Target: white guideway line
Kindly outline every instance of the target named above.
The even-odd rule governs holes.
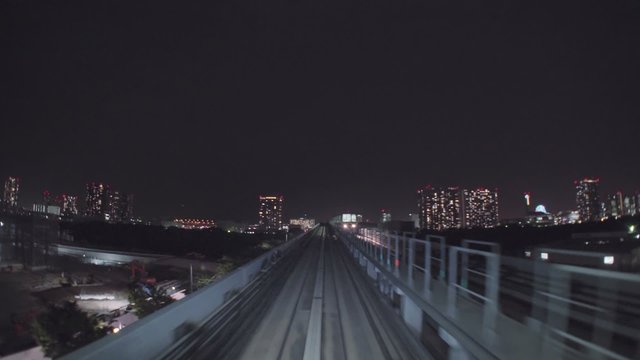
[[[325,237],[323,236],[322,240],[320,256],[319,260],[310,315],[304,351],[303,360],[321,360],[322,325],[323,295],[324,285],[324,243]]]

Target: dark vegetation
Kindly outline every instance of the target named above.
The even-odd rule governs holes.
[[[62,223],[61,228],[72,233],[74,240],[74,244],[81,246],[91,246],[114,250],[148,252],[167,254],[178,256],[184,256],[190,253],[204,254],[207,258],[215,259],[225,256],[236,258],[250,258],[256,256],[265,250],[260,245],[265,242],[271,245],[276,245],[285,237],[281,234],[253,234],[229,233],[220,229],[188,230],[173,227],[167,228],[159,226],[154,226],[127,224],[111,224],[100,222],[83,222],[79,223]]]
[[[129,301],[135,312],[136,316],[142,318],[169,304],[174,301],[171,297],[167,296],[165,292],[152,286],[133,286],[130,291],[129,297]]]
[[[451,230],[440,232],[429,231],[423,230],[416,235],[423,238],[428,234],[433,234],[445,236],[448,244],[456,245],[460,244],[463,239],[468,239],[488,241],[500,243],[502,248],[502,253],[508,255],[522,255],[522,251],[528,248],[544,245],[557,244],[570,241],[573,234],[579,233],[602,232],[627,232],[630,225],[636,225],[636,229],[640,223],[640,217],[637,216],[633,217],[626,217],[619,219],[613,219],[602,222],[595,222],[579,224],[574,224],[545,227],[536,227],[511,225],[508,227],[501,227],[490,229],[469,229]]]
[[[90,318],[78,308],[74,302],[67,302],[61,305],[49,305],[46,311],[38,315],[33,324],[33,335],[39,345],[41,345],[46,356],[54,358],[57,358],[104,336],[104,332],[99,329],[96,321]]]

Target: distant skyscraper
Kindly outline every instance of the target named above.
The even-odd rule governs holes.
[[[414,228],[418,229],[419,227],[420,229],[420,215],[417,213],[411,213],[410,215],[409,213],[409,218],[414,224]]]
[[[626,195],[623,202],[624,208],[624,213],[625,215],[634,216],[638,214],[638,209],[637,196],[635,195]]]
[[[465,227],[481,227],[485,228],[497,226],[499,221],[498,202],[498,195],[497,190],[491,190],[483,188],[471,189],[461,189],[457,187],[437,188],[426,186],[425,188],[418,190],[418,215],[420,228],[434,230],[441,230]]]
[[[601,214],[600,208],[599,193],[598,189],[599,185],[599,179],[586,178],[574,182],[576,189],[576,200],[577,208],[580,218],[581,222],[600,220]]]
[[[133,218],[134,194],[127,194],[123,196],[123,202],[121,211],[122,211],[121,215],[122,221],[128,222],[132,220]]]
[[[389,222],[392,220],[391,213],[384,209],[382,209],[381,212],[381,223],[384,223]]]
[[[107,221],[116,222],[121,222],[121,217],[120,219],[121,214],[122,198],[120,192],[116,190],[112,190],[114,191],[110,191],[107,197],[106,209],[105,218]]]
[[[458,187],[438,188],[434,188],[429,185],[418,191],[418,204],[420,223],[421,228],[433,230],[443,230],[453,228],[460,228],[462,224],[461,213],[461,192]]]
[[[606,199],[605,208],[607,217],[618,218],[624,216],[634,216],[640,214],[639,207],[638,199],[638,194],[630,195],[625,195],[620,191],[608,196]]]
[[[280,195],[275,196],[260,196],[259,199],[260,204],[259,207],[259,224],[262,229],[268,231],[268,232],[281,230],[283,225],[283,204],[284,198]]]
[[[11,208],[14,208],[18,206],[19,184],[19,178],[15,177],[10,177],[5,181],[4,194],[4,201],[6,205]]]
[[[124,194],[117,190],[113,190],[109,192],[107,197],[106,210],[106,214],[105,218],[107,221],[119,223],[120,222],[127,222],[131,221],[132,217],[133,201],[133,194]]]
[[[109,214],[108,209],[110,189],[108,185],[93,182],[88,184],[86,188],[86,216],[98,218],[105,220],[108,220]]]
[[[468,189],[463,190],[464,205],[463,208],[463,226],[469,228],[479,227],[486,228],[494,227],[498,225],[499,218],[498,213],[498,195],[497,190],[491,190],[482,188],[468,190]]]
[[[73,216],[78,214],[77,203],[77,196],[73,196],[65,194],[61,194],[58,200],[58,204],[60,205],[61,215],[66,216]]]
[[[87,206],[86,215],[92,217],[99,218],[106,221],[113,222],[128,222],[132,220],[133,198],[133,194],[125,194],[117,190],[111,189],[109,185],[98,183],[87,184],[87,195],[86,202]]]
[[[624,200],[622,192],[616,192],[616,193],[608,196],[606,207],[607,213],[610,217],[617,218],[622,217],[625,213]]]

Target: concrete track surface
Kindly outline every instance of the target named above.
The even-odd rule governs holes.
[[[387,301],[383,300],[374,287],[373,281],[360,270],[349,256],[344,245],[329,226],[320,226],[301,239],[299,250],[288,256],[288,260],[279,265],[282,269],[272,271],[277,278],[270,281],[254,300],[238,310],[231,331],[216,331],[216,336],[206,336],[213,329],[205,330],[196,347],[187,352],[173,357],[204,359],[303,359],[307,360],[318,359],[424,359],[429,357],[424,348],[409,331]]]

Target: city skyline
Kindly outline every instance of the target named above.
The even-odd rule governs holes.
[[[513,198],[511,202],[518,205],[512,207],[512,213],[504,214],[502,206],[503,198],[500,194],[500,203],[499,220],[511,220],[521,217],[538,206],[542,206],[551,213],[555,213],[563,211],[579,211],[578,202],[575,191],[578,184],[589,179],[594,179],[598,185],[598,189],[602,189],[599,178],[584,177],[573,181],[573,186],[565,197],[573,199],[573,203],[565,208],[556,208],[554,204],[539,199],[546,199],[550,197],[537,197],[538,193],[528,191],[520,193],[520,199],[516,201],[517,197]],[[18,205],[26,209],[30,209],[32,204],[47,203],[47,197],[51,203],[59,206],[69,202],[68,197],[74,203],[71,211],[66,214],[77,214],[81,208],[84,216],[87,209],[87,196],[86,187],[93,183],[85,183],[85,188],[80,192],[70,194],[58,192],[56,197],[48,190],[25,197],[22,177],[17,176],[7,176],[4,183],[5,189],[12,180],[15,187],[16,181],[19,187]],[[636,215],[635,206],[640,207],[640,191],[620,190],[620,187],[611,186],[607,188],[618,189],[614,191],[598,190],[598,196],[597,203],[599,207],[599,215],[617,217],[624,215]],[[410,215],[420,211],[416,208],[409,208],[404,203],[403,207],[409,209],[409,212],[401,211],[395,211],[387,207],[386,212],[395,214],[393,219],[406,221],[411,220]],[[183,206],[176,206],[172,213],[159,216],[141,214],[137,215],[149,219],[167,219],[177,216],[185,216]],[[365,218],[375,222],[380,216],[379,210],[372,210],[368,209],[363,211],[355,211],[364,214]],[[230,219],[248,221],[261,220],[253,215],[243,218],[225,214],[217,219]],[[292,219],[310,212],[305,210],[301,214],[285,211],[283,217]],[[530,204],[528,208],[523,207],[522,194],[529,196]],[[130,196],[133,201],[132,193],[122,193],[114,189],[115,196]],[[470,186],[471,191],[488,190],[481,187],[477,188]],[[203,217],[211,217],[209,212],[197,215]],[[451,186],[457,190],[468,191],[457,186]],[[495,193],[503,193],[496,186]],[[466,220],[459,218],[460,224]],[[110,187],[108,183],[104,183],[105,187]],[[327,219],[336,215],[332,213]],[[620,200],[616,200],[616,196],[620,197]],[[136,210],[139,205],[136,201]],[[247,214],[252,211],[243,211]],[[62,211],[65,206],[60,206]],[[615,207],[619,207],[616,213]],[[354,208],[346,208],[350,211]],[[101,212],[100,216],[105,216]]]
[[[399,216],[413,212],[415,188],[425,183],[459,185],[490,184],[500,189],[502,216],[511,217],[521,214],[521,192],[530,191],[551,210],[573,208],[571,182],[587,176],[601,176],[603,193],[640,190],[640,168],[633,163],[640,124],[640,51],[640,23],[632,16],[637,2],[559,2],[463,4],[443,3],[409,4],[390,14],[382,4],[362,13],[327,12],[318,2],[272,12],[262,3],[253,12],[237,4],[183,4],[179,9],[162,0],[147,5],[115,0],[104,4],[59,7],[37,2],[4,1],[0,6],[3,81],[0,85],[0,114],[8,131],[0,132],[0,177],[21,176],[24,200],[32,203],[44,188],[56,193],[77,193],[89,178],[122,185],[137,196],[138,212],[146,217],[183,216],[253,219],[255,195],[268,192],[287,194],[287,214],[330,218],[333,213],[360,212],[373,219],[383,206]],[[319,14],[310,24],[292,20],[305,18],[308,10]],[[147,14],[149,6],[173,17],[168,23],[163,16]],[[249,18],[249,23],[224,18],[226,13]]]
[[[640,246],[640,167],[637,163],[640,121],[640,0],[434,1],[166,1],[0,0],[0,182],[0,283],[5,294],[0,313],[0,352],[1,356],[76,360],[147,359],[445,359],[640,359]]]

